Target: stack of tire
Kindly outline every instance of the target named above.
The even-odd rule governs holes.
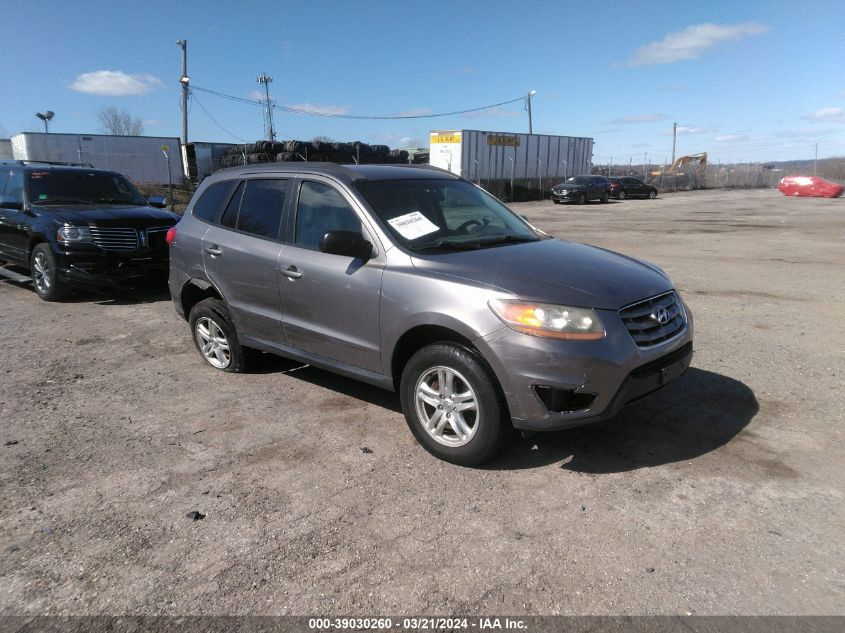
[[[340,142],[306,141],[291,140],[283,142],[259,141],[255,143],[233,145],[228,148],[221,158],[221,167],[227,167],[270,162],[329,162],[341,164],[407,164],[409,154],[404,150],[391,150],[387,145],[372,145],[357,141],[349,143]]]

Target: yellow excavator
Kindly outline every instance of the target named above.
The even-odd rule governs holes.
[[[652,177],[659,177],[664,175],[677,176],[683,176],[687,174],[681,168],[688,164],[697,162],[698,164],[693,173],[697,176],[704,176],[708,156],[706,151],[696,154],[683,156],[679,157],[673,162],[671,166],[667,167],[665,173],[663,167],[651,173]]]

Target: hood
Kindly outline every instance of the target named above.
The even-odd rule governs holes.
[[[614,310],[672,289],[672,283],[658,268],[638,260],[610,251],[584,244],[549,239],[536,242],[501,246],[469,251],[446,252],[429,255],[413,255],[413,264],[419,268],[499,288],[523,299],[583,307]]]
[[[47,213],[60,222],[65,222],[77,225],[84,225],[90,223],[116,226],[129,224],[136,227],[143,227],[173,224],[179,220],[179,216],[166,210],[144,206],[120,206],[112,205],[99,207],[92,205],[74,205],[36,207],[43,213]]]

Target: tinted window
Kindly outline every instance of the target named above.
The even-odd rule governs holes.
[[[4,197],[12,199],[23,202],[23,193],[24,181],[23,172],[19,170],[10,171],[9,177],[4,190]]]
[[[215,219],[223,202],[231,190],[234,181],[222,181],[211,185],[205,190],[194,206],[192,212],[194,216],[206,221],[211,222]]]
[[[316,182],[306,181],[301,184],[296,220],[296,230],[295,243],[306,248],[318,249],[321,238],[328,232],[334,230],[341,230],[361,232],[361,223],[353,210],[337,190],[327,185]]]
[[[272,239],[278,239],[281,218],[289,186],[289,181],[277,179],[248,180],[242,198],[236,226],[237,230]]]
[[[236,192],[232,197],[223,214],[220,221],[221,225],[234,229],[236,225],[239,208],[244,188],[244,182],[241,182]]]

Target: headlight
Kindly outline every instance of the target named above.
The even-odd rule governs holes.
[[[550,338],[570,340],[597,340],[604,337],[605,331],[597,313],[592,309],[580,308],[540,303],[533,303],[516,300],[490,300],[489,306],[499,318],[514,330],[531,335]]]
[[[89,228],[85,227],[79,227],[70,225],[66,225],[58,229],[57,238],[58,241],[68,243],[91,242],[92,238]]]

